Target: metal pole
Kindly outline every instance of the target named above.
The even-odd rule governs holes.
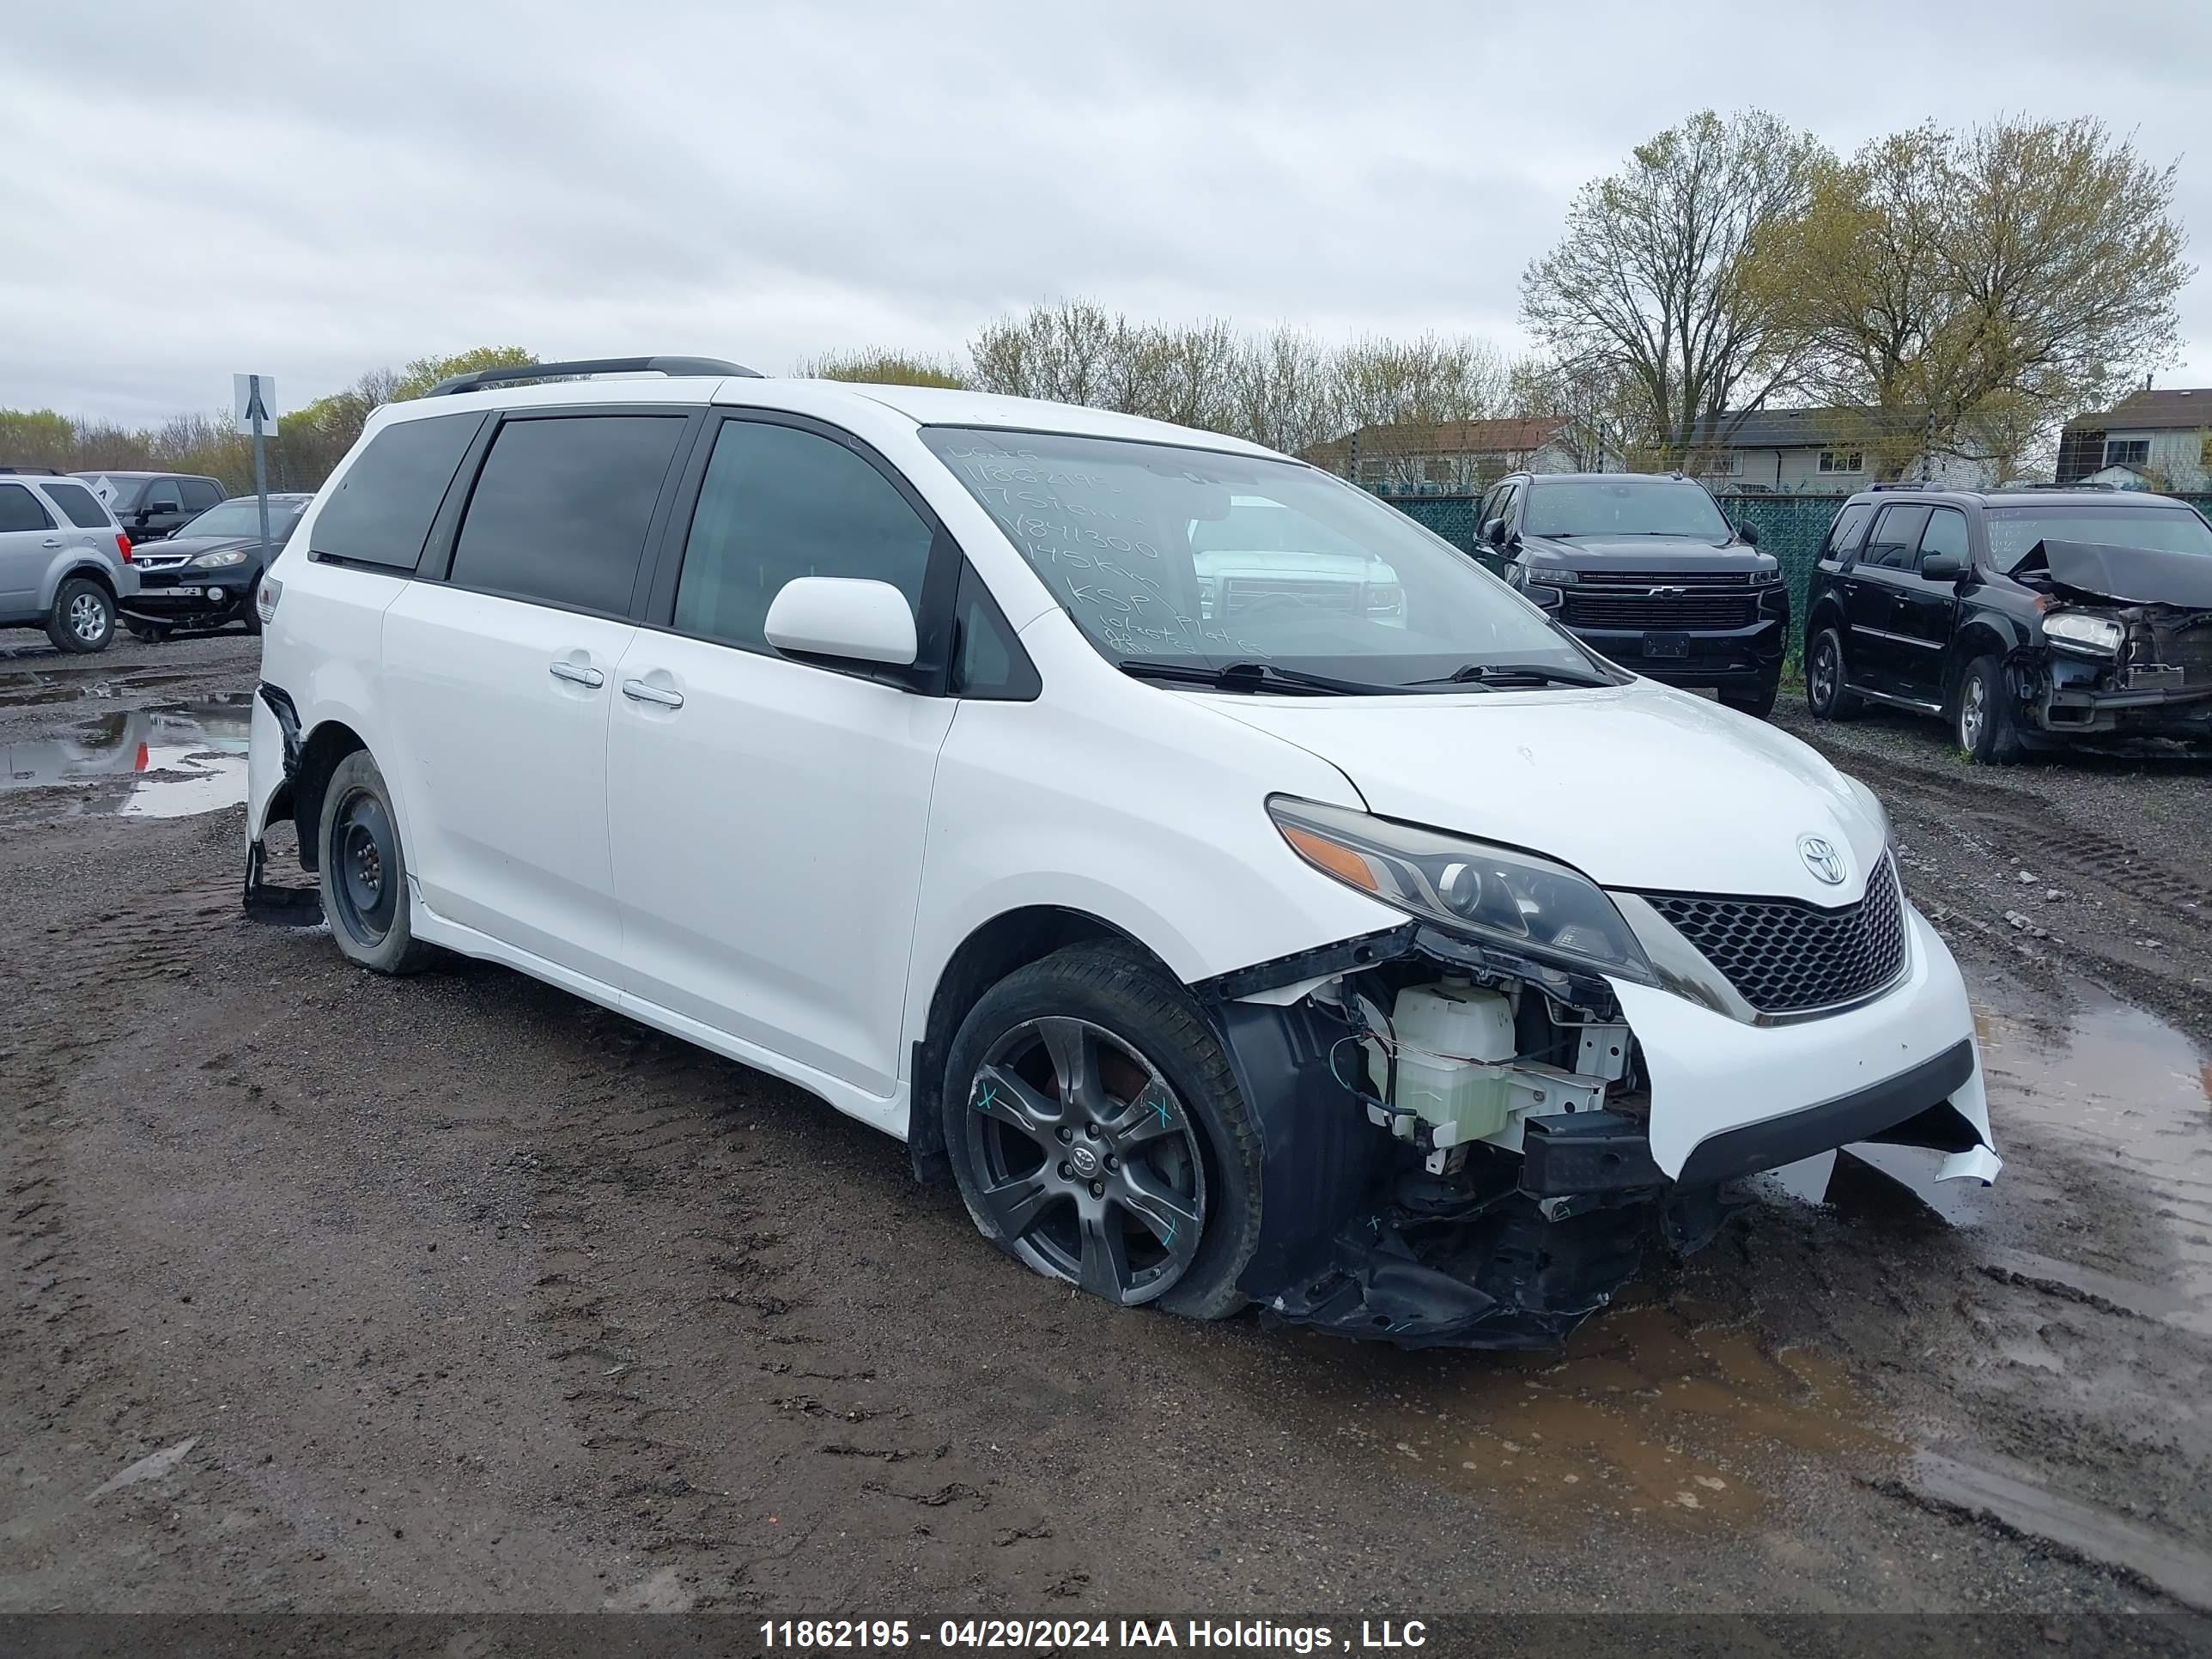
[[[270,529],[264,424],[264,413],[258,375],[250,380],[249,408],[251,416],[256,490],[258,497],[262,568],[265,571],[270,561]]]

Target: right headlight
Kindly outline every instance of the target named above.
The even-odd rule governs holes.
[[[2103,655],[2115,655],[2125,635],[2119,623],[2106,618],[2073,612],[2064,612],[2045,617],[2043,626],[2044,636],[2052,643],[2068,648]]]
[[[1407,913],[1476,941],[1500,945],[1535,959],[1650,984],[1658,982],[1649,961],[1612,901],[1586,876],[1539,855],[1291,797],[1273,796],[1266,803],[1271,817],[1290,847],[1314,868]]]

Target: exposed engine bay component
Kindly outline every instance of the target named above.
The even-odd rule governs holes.
[[[1297,1214],[1274,1206],[1263,1219],[1262,1244],[1239,1283],[1269,1319],[1413,1346],[1535,1347],[1554,1345],[1634,1276],[1652,1243],[1686,1252],[1708,1243],[1724,1215],[1719,1182],[1799,1155],[1797,1141],[1820,1139],[1831,1125],[1844,1139],[1887,1138],[1956,1153],[1971,1146],[1996,1164],[1974,1124],[1946,1101],[1963,1083],[1955,1055],[1762,1129],[1717,1136],[1677,1182],[1653,1156],[1650,1082],[1632,1025],[1605,980],[1528,960],[1528,976],[1502,969],[1498,953],[1425,929],[1413,937],[1371,935],[1333,957],[1335,975],[1299,975],[1290,1001],[1274,981],[1328,959],[1322,954],[1240,978],[1267,988],[1246,999],[1213,1003],[1246,1098],[1270,1103],[1262,1115],[1269,1190],[1298,1194]],[[1874,878],[1895,884],[1885,862]]]

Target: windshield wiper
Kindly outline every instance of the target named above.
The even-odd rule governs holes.
[[[1390,691],[1398,688],[1328,678],[1253,661],[1235,662],[1218,668],[1201,663],[1182,663],[1132,659],[1116,660],[1115,666],[1135,677],[1162,681],[1209,685],[1219,690],[1332,695],[1360,695]]]
[[[1418,684],[1472,684],[1490,686],[1553,684],[1593,687],[1608,686],[1616,683],[1587,670],[1528,663],[1470,663],[1443,678],[1413,682]]]

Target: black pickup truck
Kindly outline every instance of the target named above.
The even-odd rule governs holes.
[[[1815,719],[1846,719],[1868,701],[1946,717],[1961,750],[1972,761],[2002,763],[2064,740],[2155,738],[2212,746],[2212,525],[2187,503],[2147,493],[2083,489],[1967,492],[1887,486],[1851,496],[1832,526],[1809,580],[1805,659],[1808,703]]]
[[[1507,578],[1592,648],[1635,673],[1669,684],[1715,690],[1727,706],[1762,718],[1771,711],[1790,634],[1790,598],[1777,560],[1757,550],[1754,530],[1732,526],[1704,486],[1679,474],[1520,474],[1510,475],[1487,493],[1480,509],[1481,550],[1501,562]]]

